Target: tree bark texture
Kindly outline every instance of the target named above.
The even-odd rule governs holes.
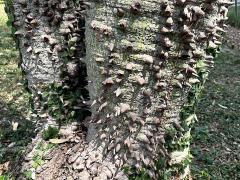
[[[92,117],[86,119],[83,123],[87,128],[86,136],[82,139],[82,143],[71,146],[70,150],[63,151],[62,164],[58,167],[59,171],[51,174],[47,168],[37,175],[38,180],[44,177],[63,179],[157,179],[183,179],[188,176],[191,157],[189,151],[191,126],[196,119],[194,112],[194,106],[207,76],[209,68],[213,66],[213,58],[216,54],[220,44],[227,12],[227,8],[231,3],[227,0],[108,0],[70,1],[66,0],[36,1],[13,1],[15,20],[14,24],[17,28],[16,34],[19,38],[22,61],[22,66],[31,88],[40,83],[49,84],[60,81],[60,86],[64,84],[62,78],[62,67],[68,68],[80,62],[86,65]],[[68,70],[68,79],[73,78]],[[59,56],[61,52],[65,52],[65,56]],[[79,85],[82,89],[85,85]],[[63,61],[66,56],[67,62]]]
[[[21,59],[20,64],[27,80],[28,87],[33,95],[34,107],[42,117],[46,119],[49,115],[59,122],[68,122],[82,114],[77,111],[82,112],[85,106],[82,102],[89,99],[85,89],[86,83],[85,78],[86,74],[85,67],[82,62],[82,59],[85,55],[84,32],[84,19],[82,11],[85,11],[85,7],[81,1],[49,1],[27,0],[12,1],[6,0],[6,4],[9,10],[9,16],[14,28],[14,34],[17,38],[20,51]],[[80,106],[81,103],[82,110],[76,110],[74,106]],[[86,98],[80,98],[84,93]]]

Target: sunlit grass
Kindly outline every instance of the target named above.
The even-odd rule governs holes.
[[[3,3],[2,5],[0,1],[0,27],[2,27],[6,26],[6,25],[8,18],[6,12],[5,14],[4,5]]]

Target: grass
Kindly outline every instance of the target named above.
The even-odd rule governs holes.
[[[239,131],[240,127],[240,72],[240,55],[236,52],[226,50],[217,57],[215,67],[210,75],[209,81],[206,84],[202,99],[199,104],[197,113],[199,120],[192,132],[192,153],[195,157],[192,165],[193,179],[197,179],[202,180],[206,179],[219,180],[235,180],[240,179],[240,135]]]
[[[49,150],[57,146],[57,145],[49,143],[45,141],[41,141],[41,143],[40,141],[35,149],[34,154],[32,160],[32,166],[34,169],[38,169],[36,168],[40,166],[44,163],[44,156],[48,153],[48,149]]]
[[[234,5],[233,7],[232,5],[229,9],[228,16],[228,23],[233,26],[236,27],[240,28],[240,6],[238,6],[238,16],[236,16],[235,9]]]
[[[4,163],[9,161],[11,165],[18,159],[28,143],[31,142],[31,139],[34,135],[34,124],[29,120],[31,112],[29,102],[29,95],[24,87],[24,83],[21,70],[18,66],[19,60],[19,54],[15,47],[15,43],[12,38],[10,32],[11,31],[6,25],[7,20],[7,16],[4,11],[4,5],[0,3],[0,164]],[[3,178],[0,173],[0,179]]]
[[[0,0],[0,27],[5,27],[6,25],[6,21],[7,23],[8,18],[5,12],[4,11],[4,7],[3,2],[2,4]]]

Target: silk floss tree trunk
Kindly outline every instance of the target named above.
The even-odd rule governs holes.
[[[191,158],[189,151],[190,130],[192,123],[196,118],[193,108],[208,70],[208,66],[212,66],[212,60],[220,43],[219,36],[223,31],[222,26],[225,19],[227,10],[224,5],[229,5],[228,1],[150,1],[106,1],[93,3],[88,13],[86,28],[86,43],[87,51],[86,61],[88,76],[92,83],[89,88],[91,99],[94,103],[92,110],[92,121],[95,131],[88,131],[91,135],[96,131],[96,136],[92,140],[93,144],[102,144],[103,154],[110,157],[116,168],[123,168],[131,178],[143,177],[153,179],[166,177],[183,178],[189,173],[188,163]]]
[[[197,118],[194,112],[195,105],[208,74],[209,68],[213,66],[213,59],[219,49],[228,7],[232,3],[227,0],[205,0],[201,1],[193,0],[134,0],[70,1],[66,0],[60,1],[47,1],[13,1],[15,20],[14,24],[21,22],[15,33],[19,38],[22,57],[22,65],[30,85],[35,85],[36,81],[42,84],[51,84],[55,82],[61,82],[54,91],[60,88],[68,87],[64,93],[69,93],[85,87],[84,83],[70,88],[73,84],[71,73],[68,72],[67,76],[61,76],[64,71],[61,67],[69,67],[69,62],[80,63],[81,72],[87,72],[88,88],[90,99],[90,105],[92,116],[81,122],[87,129],[81,142],[71,146],[60,152],[62,159],[54,174],[49,171],[52,160],[45,163],[47,167],[37,174],[37,178],[47,177],[51,179],[55,178],[84,179],[183,179],[189,177],[189,163],[192,157],[189,152],[191,127]],[[75,112],[73,104],[69,103],[63,107],[64,111],[57,111],[60,115],[60,123],[66,116],[65,111]],[[56,97],[61,100],[64,106],[63,95],[56,93]]]
[[[6,8],[9,16],[9,20],[13,23],[13,32],[18,42],[18,46],[20,50],[21,60],[20,65],[24,72],[28,88],[32,94],[33,98],[33,105],[38,114],[43,120],[48,119],[47,124],[45,121],[44,125],[53,124],[57,124],[51,119],[55,119],[58,123],[63,124],[66,122],[70,122],[77,117],[82,116],[82,112],[86,111],[86,107],[82,102],[88,100],[88,94],[84,87],[88,84],[85,79],[86,73],[85,67],[82,62],[82,59],[85,55],[84,32],[84,18],[81,12],[85,10],[80,1],[55,1],[21,0],[17,1],[5,0]],[[76,109],[75,106],[79,106],[81,104],[81,109]],[[81,98],[83,94],[85,98]]]

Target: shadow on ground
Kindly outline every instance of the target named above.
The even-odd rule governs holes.
[[[15,42],[11,36],[11,30],[5,25],[7,18],[4,13],[2,4],[0,4],[0,175],[0,179],[5,178],[5,176],[1,176],[3,174],[15,166],[17,166],[17,162],[21,159],[21,155],[32,140],[35,135],[35,127],[34,122],[30,121],[31,117],[31,107],[29,101],[30,94],[26,91],[23,78],[21,70],[18,66],[19,62],[19,54],[16,48]]]
[[[34,123],[28,120],[23,116],[21,112],[17,111],[10,106],[13,104],[7,104],[3,102],[0,102],[0,164],[2,164],[10,161],[10,165],[14,165],[20,158],[26,147],[31,142],[35,135],[35,127]]]

